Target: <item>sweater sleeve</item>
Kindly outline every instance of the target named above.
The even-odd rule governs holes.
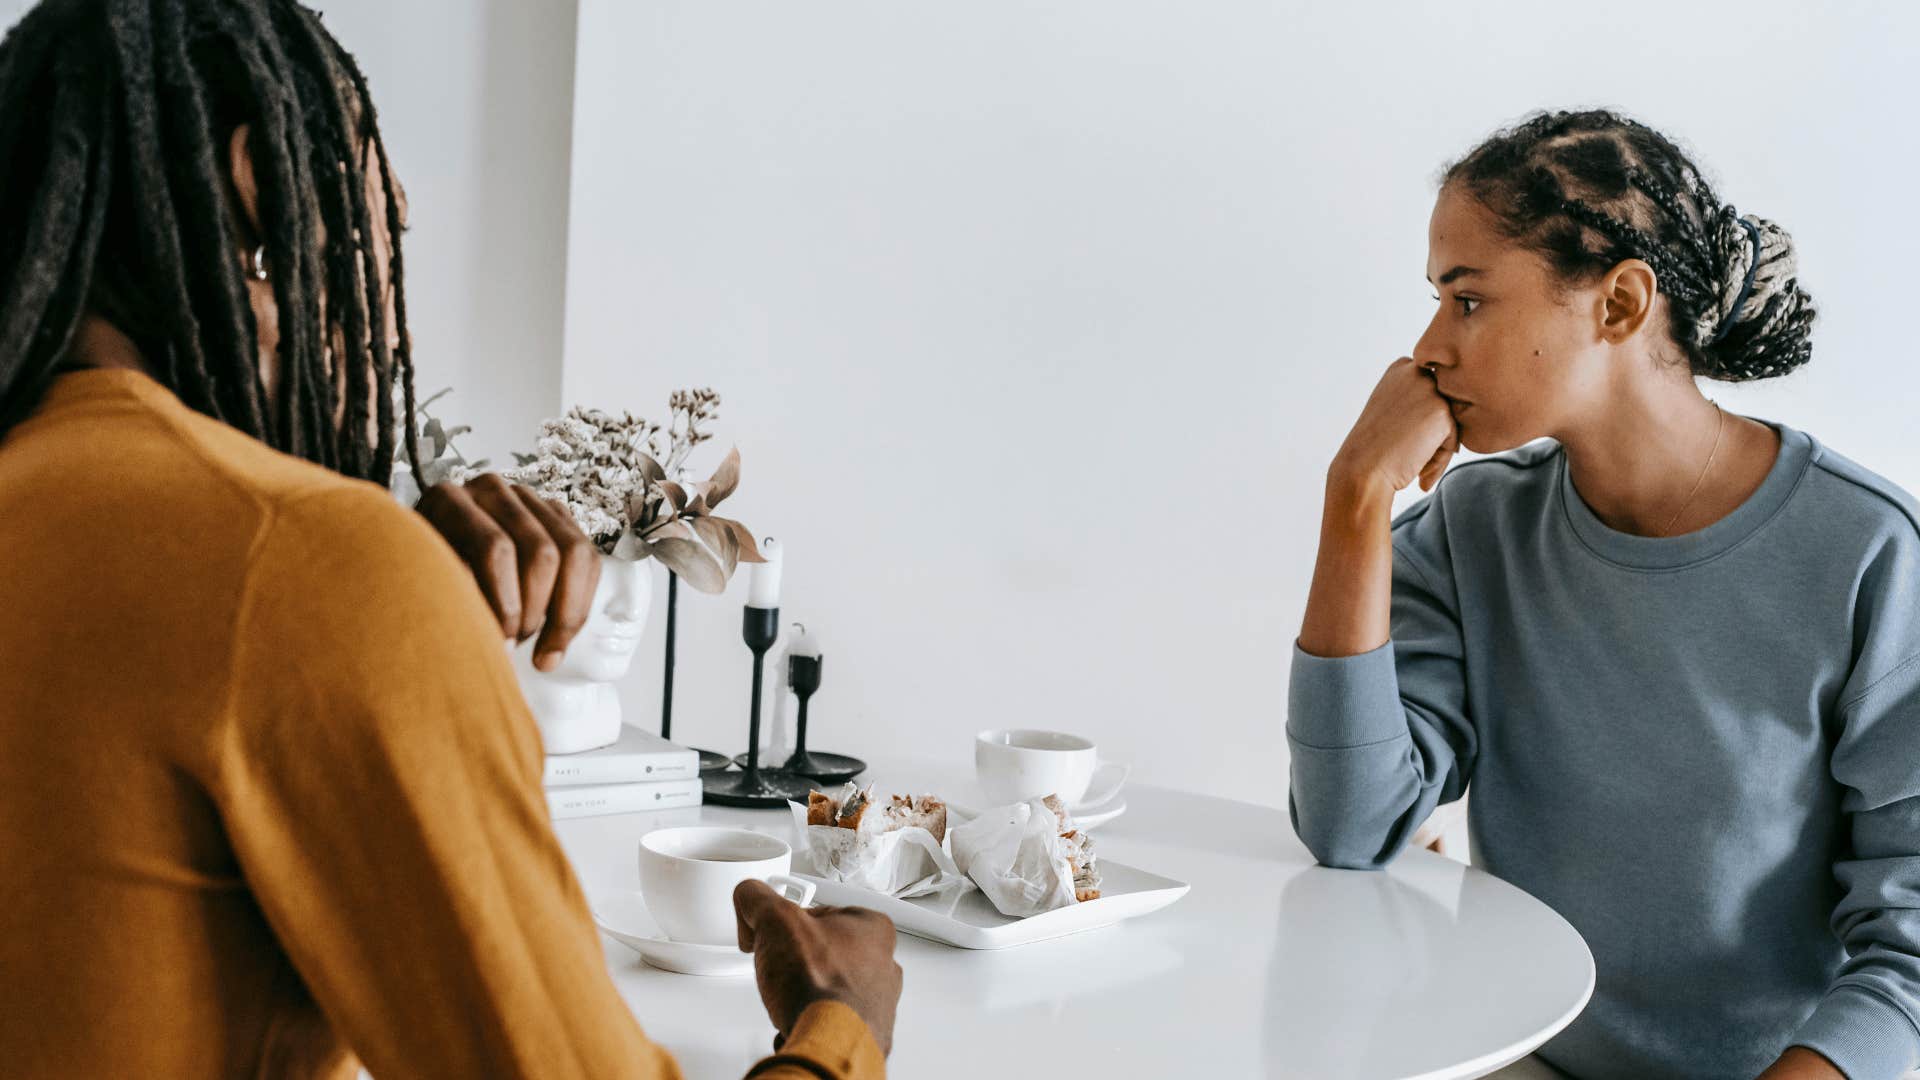
[[[466,569],[425,523],[372,485],[352,484],[284,500],[258,545],[236,630],[230,703],[210,789],[259,909],[326,1016],[374,1076],[675,1079],[682,1075],[670,1055],[646,1038],[613,984],[580,888],[552,831],[541,787],[542,748],[494,621]],[[774,1063],[757,1075],[787,1078],[879,1076],[865,1026],[830,1011],[810,1014],[783,1057],[811,1065]]]
[[[837,1002],[820,1002],[806,1008],[796,1023],[792,1035],[776,1054],[762,1061],[749,1074],[750,1080],[885,1080],[885,1060],[870,1028],[850,1006]]]
[[[1851,1080],[1890,1080],[1920,1066],[1920,601],[1920,534],[1905,528],[1897,540],[1882,547],[1863,573],[1856,620],[1855,671],[1841,692],[1829,770],[1841,789],[1846,825],[1833,871],[1840,894],[1831,923],[1848,956],[1825,996],[1792,1040],[1824,1054]]]
[[[1465,700],[1464,648],[1439,490],[1408,509],[1394,522],[1390,641],[1370,652],[1344,657],[1316,657],[1294,646],[1288,695],[1287,733],[1290,750],[1290,814],[1297,834],[1320,863],[1341,868],[1378,869],[1387,865],[1437,805],[1459,799],[1470,781],[1477,743]]]
[[[1851,1080],[1890,1080],[1920,1066],[1920,656],[1916,656],[1844,711],[1842,732],[1833,751],[1832,768],[1844,791],[1842,806],[1848,820],[1841,856],[1833,868],[1841,893],[1831,925],[1849,955],[1825,997],[1793,1039],[1825,1055]]]

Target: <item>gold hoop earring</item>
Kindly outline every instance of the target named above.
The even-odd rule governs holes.
[[[267,281],[269,276],[266,266],[266,254],[264,244],[255,247],[250,259],[249,274],[254,281]]]

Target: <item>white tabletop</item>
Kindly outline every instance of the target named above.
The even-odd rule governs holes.
[[[1481,871],[1422,850],[1407,851],[1382,873],[1319,868],[1295,837],[1285,812],[1208,796],[1129,784],[1126,814],[1095,831],[1100,855],[1192,883],[1192,892],[1170,908],[1114,927],[1000,952],[965,951],[902,935],[897,954],[906,976],[889,1073],[918,1080],[952,1077],[1066,1077],[1465,1078],[1485,1075],[1530,1052],[1576,1017],[1593,988],[1593,959],[1575,930],[1544,905]],[[675,1052],[689,1080],[733,1080],[769,1050],[772,1031],[750,977],[713,979],[657,972],[624,946],[603,938],[615,982],[651,1038]],[[556,827],[588,894],[637,888],[636,841],[651,829],[699,823],[743,825],[792,839],[787,812],[704,808],[562,821]],[[887,761],[870,774],[882,791],[947,793],[967,786],[971,767]]]

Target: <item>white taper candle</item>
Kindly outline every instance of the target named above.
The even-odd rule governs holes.
[[[759,551],[766,562],[749,564],[750,568],[748,606],[763,609],[775,609],[779,608],[783,563],[783,549],[776,539],[769,537],[759,543]]]

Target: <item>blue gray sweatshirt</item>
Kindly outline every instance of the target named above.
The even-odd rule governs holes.
[[[1908,493],[1795,430],[1771,421],[1782,447],[1763,484],[1734,512],[1700,531],[1666,539],[1634,536],[1604,525],[1573,489],[1563,448],[1549,440],[1452,468],[1428,497],[1394,517],[1391,641],[1368,654],[1322,659],[1294,649],[1289,697],[1290,807],[1297,834],[1322,863],[1344,868],[1382,868],[1435,807],[1471,791],[1468,834],[1476,864],[1551,905],[1583,935],[1596,959],[1597,985],[1589,1006],[1540,1056],[1579,1078],[1753,1078],[1794,1043],[1822,1052],[1852,1080],[1889,1080],[1920,1064],[1920,507]]]

